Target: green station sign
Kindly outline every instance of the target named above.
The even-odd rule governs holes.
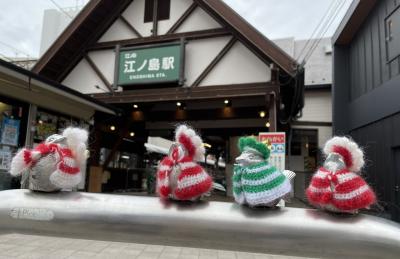
[[[175,82],[183,83],[183,70],[181,66],[183,66],[183,44],[178,43],[164,45],[139,47],[131,48],[126,48],[120,49],[117,53],[117,84],[122,85],[147,84],[152,83]]]

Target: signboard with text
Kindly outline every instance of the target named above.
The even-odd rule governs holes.
[[[117,85],[126,85],[171,82],[183,83],[183,70],[181,66],[183,66],[184,45],[180,42],[161,45],[136,47],[134,48],[126,48],[120,49],[117,58]]]
[[[269,163],[277,168],[278,170],[283,171],[285,170],[285,159],[286,145],[286,141],[285,132],[272,132],[270,133],[259,133],[259,141],[267,144],[271,150],[270,154]]]
[[[13,146],[18,146],[18,142],[20,125],[20,120],[16,120],[4,117],[2,122],[1,131],[1,144]]]

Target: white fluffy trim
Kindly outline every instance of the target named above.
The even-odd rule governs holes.
[[[60,188],[71,188],[76,187],[81,181],[81,177],[82,179],[81,173],[73,174],[74,175],[70,174],[64,173],[59,170],[56,170],[55,172],[50,175],[50,179],[51,183]]]
[[[25,163],[24,156],[25,149],[26,148],[22,149],[13,157],[10,167],[10,174],[14,176],[18,176],[22,174],[22,172],[28,168],[29,166],[29,165]]]
[[[338,137],[336,136],[331,139],[326,143],[324,148],[323,150],[326,156],[333,152],[333,150],[335,146],[339,146],[344,148],[348,150],[351,155],[352,162],[352,166],[351,166],[347,169],[354,172],[358,172],[363,167],[365,162],[364,159],[364,155],[362,151],[358,145],[353,141],[346,137]]]
[[[86,167],[87,153],[87,146],[88,134],[87,130],[86,130],[79,128],[71,127],[69,127],[64,130],[62,134],[66,139],[66,143],[68,147],[72,150],[74,155],[78,162],[80,168],[82,169]]]
[[[190,139],[192,143],[195,148],[195,152],[193,155],[194,159],[198,161],[203,161],[204,159],[205,149],[203,145],[203,142],[199,135],[197,135],[195,131],[191,128],[185,125],[181,125],[177,127],[175,134],[175,139],[177,143],[179,141],[178,140],[181,135],[185,135]]]

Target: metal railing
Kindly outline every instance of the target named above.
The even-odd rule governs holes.
[[[0,192],[0,232],[28,233],[116,241],[169,245],[218,249],[314,257],[359,258],[400,258],[400,225],[384,219],[367,215],[345,216],[336,216],[315,210],[291,208],[273,209],[252,209],[231,203],[219,202],[203,202],[196,204],[187,203],[163,202],[157,198],[84,193],[41,193],[24,190],[9,190]]]

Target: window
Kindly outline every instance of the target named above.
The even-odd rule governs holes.
[[[315,171],[318,160],[318,130],[312,129],[293,129],[292,133],[291,144],[291,151],[289,155],[290,163],[290,170],[293,170],[301,172],[311,172]]]
[[[158,7],[157,10],[157,20],[168,20],[170,15],[170,0],[157,0]],[[145,0],[145,5],[144,22],[153,22],[154,2],[156,1],[152,0]]]
[[[388,61],[390,61],[396,58],[400,55],[400,8],[397,8],[397,10],[387,17],[385,22],[386,28],[386,33],[387,51],[387,55]]]

